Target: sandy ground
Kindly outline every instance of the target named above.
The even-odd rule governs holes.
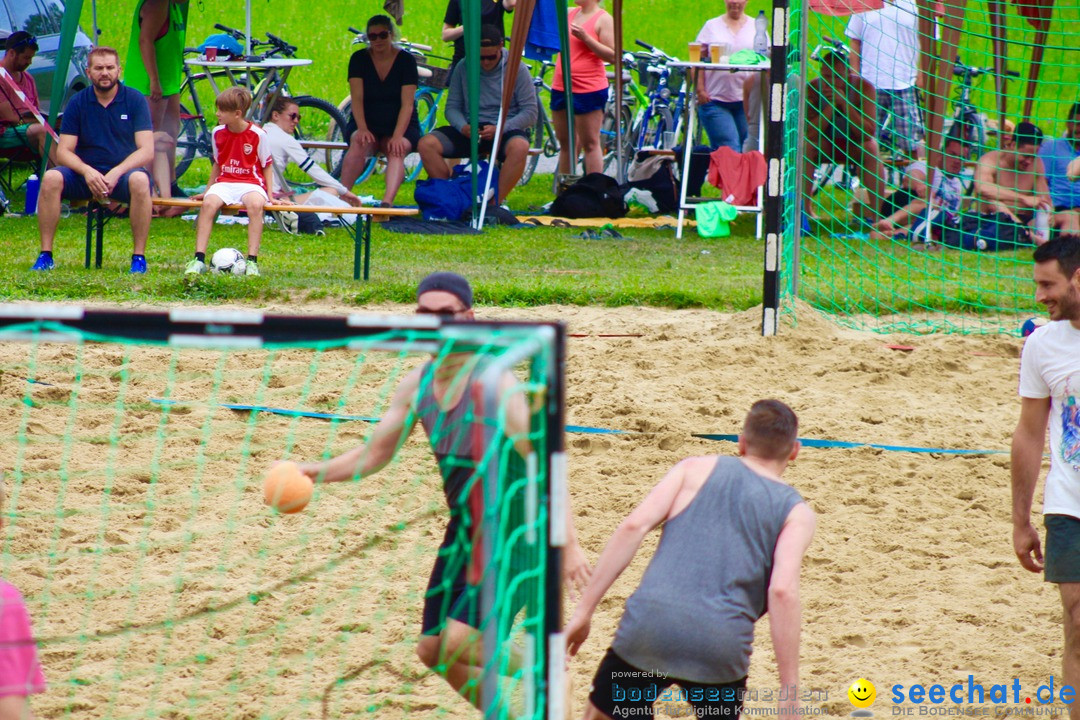
[[[353,446],[371,426],[238,413],[212,406],[222,402],[262,404],[377,416],[407,364],[372,357],[358,374],[347,351],[311,353],[174,355],[162,349],[49,346],[29,357],[24,346],[0,345],[1,466],[20,469],[5,510],[3,577],[23,589],[32,613],[50,690],[32,703],[42,717],[312,717],[366,714],[382,717],[470,716],[468,707],[425,671],[413,653],[422,593],[444,521],[434,464],[418,434],[406,445],[398,462],[370,480],[321,489],[307,511],[291,517],[272,517],[261,507],[260,473],[283,454],[308,457]],[[752,400],[781,398],[799,413],[803,437],[925,447],[1006,450],[1016,420],[1019,341],[1003,337],[885,336],[846,331],[806,310],[776,338],[759,337],[760,310],[731,314],[634,308],[543,307],[525,310],[479,309],[484,318],[562,319],[577,336],[569,339],[567,423],[633,431],[624,435],[567,435],[571,489],[582,545],[594,561],[613,529],[672,464],[689,454],[734,453],[734,444],[691,438],[692,433],[735,433]],[[859,676],[877,684],[877,715],[890,715],[890,686],[965,682],[969,673],[986,686],[1018,678],[1028,694],[1060,673],[1060,610],[1056,590],[1020,567],[1010,549],[1008,454],[965,456],[863,449],[805,449],[786,475],[818,514],[819,528],[804,567],[801,675],[813,707],[838,716],[851,712],[845,688]],[[570,667],[576,717],[580,716],[590,679],[659,535],[655,532],[600,606],[589,641]],[[759,623],[749,685],[760,692],[778,688],[767,620]],[[164,397],[211,401],[164,412],[149,399]],[[290,305],[284,312],[344,312],[342,308]],[[24,383],[27,374],[52,385]]]

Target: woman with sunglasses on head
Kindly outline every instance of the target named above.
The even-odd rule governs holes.
[[[391,19],[384,15],[376,15],[369,20],[366,30],[369,46],[352,54],[349,65],[349,79],[352,108],[352,117],[346,129],[346,135],[350,137],[348,150],[343,161],[341,179],[344,186],[351,189],[371,156],[380,150],[388,158],[385,176],[386,188],[381,206],[390,207],[405,176],[404,158],[417,146],[421,135],[414,100],[419,78],[416,62],[412,55],[394,46],[394,28]]]
[[[604,64],[614,62],[614,29],[611,15],[599,7],[599,0],[574,0],[577,7],[571,9],[568,16],[570,35],[569,43],[576,152],[584,154],[584,168],[586,173],[603,172],[603,155],[600,139],[604,108],[608,98],[608,83]],[[561,53],[556,59],[551,96],[552,119],[560,146],[559,172],[570,173],[571,159],[568,142],[567,101],[563,77]]]
[[[303,203],[311,193],[295,194],[286,180],[284,173],[290,162],[295,163],[314,180],[321,190],[332,194],[354,206],[360,206],[359,198],[312,160],[308,153],[294,136],[294,132],[300,120],[300,111],[296,102],[290,97],[280,96],[273,105],[270,120],[263,128],[271,151],[273,166],[275,199],[287,198],[297,203]]]

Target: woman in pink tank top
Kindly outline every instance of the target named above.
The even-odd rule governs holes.
[[[585,172],[602,172],[604,160],[599,136],[608,95],[608,84],[604,64],[614,61],[614,29],[611,15],[599,7],[599,0],[575,0],[576,7],[569,11],[570,37],[569,46],[576,145],[577,152],[584,154]],[[559,55],[555,66],[551,97],[552,119],[560,146],[559,172],[567,173],[570,169],[565,87],[563,81],[561,59]]]

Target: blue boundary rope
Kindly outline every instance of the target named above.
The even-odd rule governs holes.
[[[956,449],[898,445],[805,438],[798,438],[803,447],[814,448],[843,448],[847,449],[865,447],[893,452],[924,453],[951,455],[983,455],[1008,453],[1008,450],[966,449]],[[329,420],[354,421],[377,423],[380,419],[376,417],[353,415],[342,415],[309,411],[293,410],[266,406],[235,404],[221,404],[217,406],[238,411],[263,412],[291,417],[304,417]],[[641,432],[585,426],[566,425],[566,432],[580,434],[621,435],[647,434]],[[737,442],[738,434],[691,433],[692,437],[709,440],[725,442]],[[182,401],[152,398],[151,402],[164,405],[190,404]]]

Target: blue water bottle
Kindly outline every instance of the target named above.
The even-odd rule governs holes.
[[[40,184],[39,178],[36,174],[32,174],[27,180],[26,185],[26,197],[24,214],[28,216],[36,214]]]

